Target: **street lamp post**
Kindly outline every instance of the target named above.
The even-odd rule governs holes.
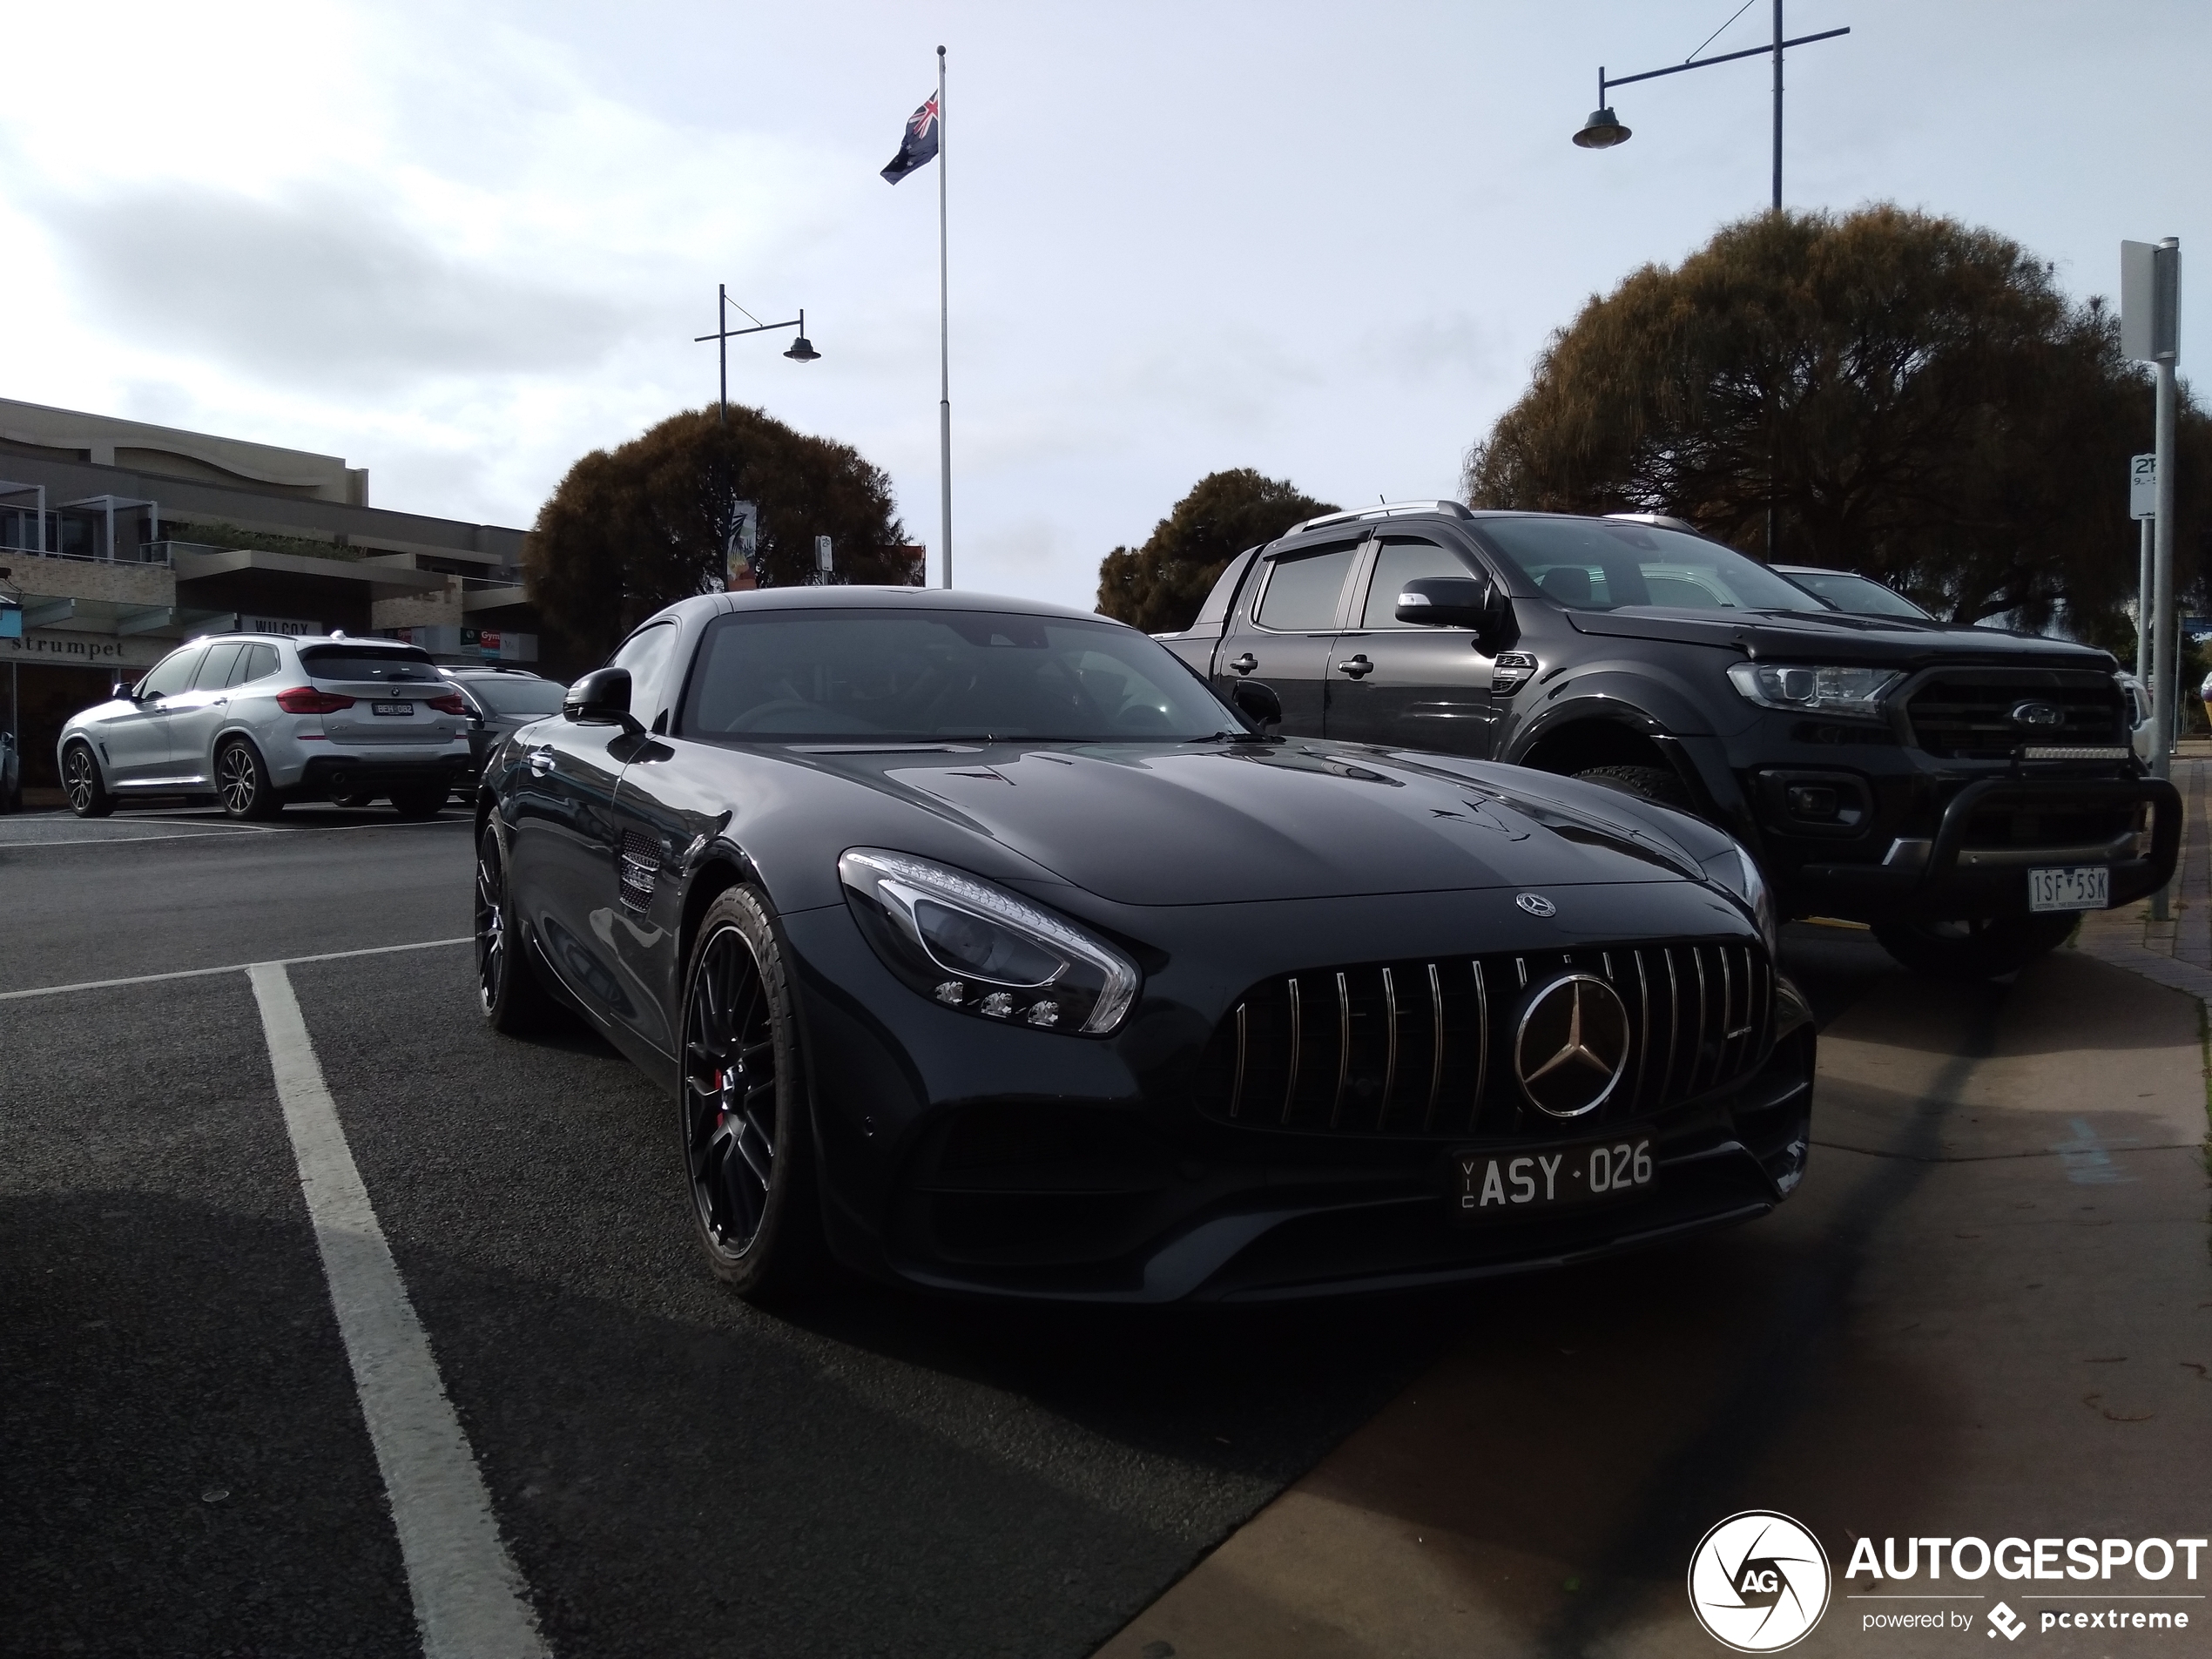
[[[1632,130],[1621,124],[1608,103],[1608,89],[1711,65],[1770,54],[1772,61],[1772,208],[1778,212],[1782,206],[1784,81],[1783,61],[1785,49],[1849,34],[1848,26],[1785,40],[1784,32],[1784,0],[1772,0],[1773,37],[1770,45],[1702,58],[1693,57],[1680,64],[1621,78],[1608,78],[1601,66],[1598,107],[1572,138],[1578,147],[1608,149],[1628,140]]]
[[[732,304],[727,298],[725,285],[718,285],[718,332],[695,338],[695,344],[710,340],[717,341],[719,362],[718,421],[726,426],[727,389],[726,342],[729,339],[789,327],[798,329],[798,336],[782,355],[802,363],[815,361],[820,356],[806,335],[803,307],[797,319],[774,324],[760,324],[740,307],[736,307],[757,325],[750,328],[732,330],[726,327],[727,311]]]
[[[1609,89],[1707,66],[1770,54],[1772,64],[1772,211],[1778,214],[1783,206],[1784,55],[1785,49],[1849,34],[1848,26],[1792,38],[1784,37],[1784,0],[1772,0],[1773,34],[1770,45],[1701,58],[1693,56],[1683,64],[1620,78],[1608,78],[1601,65],[1598,106],[1572,138],[1577,146],[1591,149],[1608,149],[1625,142],[1633,135],[1630,129],[1620,122],[1608,102]],[[1770,502],[1767,513],[1766,557],[1770,561],[1778,556],[1778,511],[1772,496],[1772,459],[1770,455]]]

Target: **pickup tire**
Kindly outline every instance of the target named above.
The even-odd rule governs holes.
[[[1577,779],[1615,789],[1656,804],[1686,812],[1693,811],[1689,792],[1676,772],[1660,767],[1629,765],[1611,765],[1588,768],[1574,774]]]
[[[2065,942],[2073,932],[2079,917],[2072,913],[1966,921],[1890,921],[1872,925],[1876,940],[1906,969],[1927,977],[1952,980],[1986,980],[2015,972]]]

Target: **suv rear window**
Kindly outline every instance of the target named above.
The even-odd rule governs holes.
[[[303,667],[314,678],[340,681],[388,680],[398,681],[429,681],[441,679],[429,653],[410,645],[381,649],[341,645],[303,646],[299,653]]]

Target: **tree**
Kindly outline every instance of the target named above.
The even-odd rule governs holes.
[[[1250,547],[1271,540],[1299,520],[1339,509],[1303,495],[1286,481],[1271,480],[1248,468],[1216,472],[1201,480],[1172,509],[1140,548],[1116,547],[1101,563],[1097,610],[1153,633],[1188,628],[1211,586],[1231,558]]]
[[[2063,605],[2076,629],[2107,625],[2135,589],[2136,541],[2122,483],[2127,456],[2151,447],[2153,395],[2146,370],[2120,357],[2116,320],[2100,298],[2074,304],[2057,289],[2052,268],[1997,233],[1882,205],[1848,214],[1768,213],[1726,227],[1675,269],[1649,265],[1586,306],[1538,359],[1532,387],[1467,455],[1464,488],[1473,505],[1584,512],[1643,509],[1678,516],[1721,539],[1772,559],[1858,570],[1909,591],[1931,609],[1967,623],[2005,613],[2040,628]],[[2193,580],[2212,460],[2212,421],[2184,405],[2176,581]],[[1779,526],[1775,547],[1766,545],[1770,502]]]
[[[523,558],[533,602],[547,625],[583,657],[603,656],[642,619],[675,600],[721,589],[739,502],[759,506],[756,573],[763,586],[802,584],[813,577],[815,536],[832,536],[839,572],[852,582],[903,583],[911,571],[887,475],[848,445],[798,432],[758,409],[732,405],[725,426],[713,408],[679,413],[614,450],[595,450],[575,463],[541,510]]]

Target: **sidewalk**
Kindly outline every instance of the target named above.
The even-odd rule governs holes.
[[[2172,893],[2168,921],[2151,921],[2148,899],[2112,910],[2086,914],[2073,947],[2085,954],[2212,1003],[2212,823],[2208,820],[2208,781],[2212,781],[2212,739],[2190,739],[2181,742],[2172,777],[2185,802],[2184,830],[2177,882]]]

